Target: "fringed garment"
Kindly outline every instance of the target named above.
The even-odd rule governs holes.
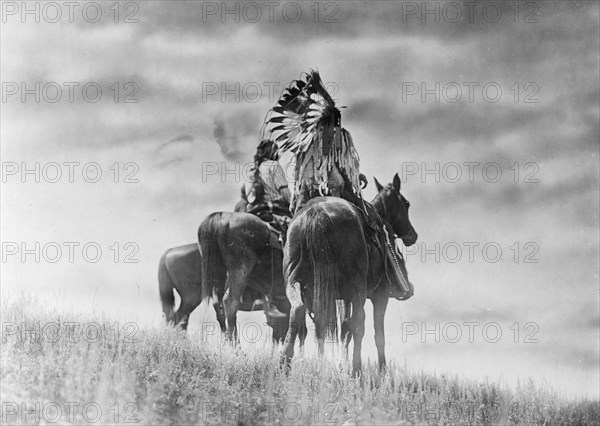
[[[290,151],[296,155],[295,182],[291,211],[295,212],[309,199],[319,195],[333,195],[348,199],[353,202],[360,198],[359,157],[349,132],[341,126],[341,114],[334,101],[324,87],[318,72],[312,71],[291,83],[284,91],[280,99],[267,116],[263,130],[263,139],[273,138],[281,152]]]

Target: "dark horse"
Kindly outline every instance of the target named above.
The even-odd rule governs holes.
[[[161,257],[158,272],[160,296],[164,315],[167,322],[178,326],[185,330],[187,328],[189,316],[202,300],[202,281],[201,256],[198,248],[198,244],[194,243],[168,249]],[[273,326],[273,332],[272,336],[274,341],[281,341],[286,335],[288,324],[288,318],[270,318],[267,314],[267,323]],[[245,311],[260,310],[255,308],[253,302],[263,296],[260,292],[247,286],[244,292],[239,309]],[[213,305],[222,332],[225,332],[225,321],[221,299],[214,299]],[[178,293],[181,299],[180,307],[174,311],[174,290]]]
[[[342,339],[348,345],[350,334],[354,338],[353,359],[353,374],[361,371],[361,349],[365,318],[364,305],[367,297],[373,301],[375,336],[380,368],[385,368],[385,358],[384,317],[388,299],[385,280],[391,279],[385,271],[385,255],[366,239],[364,225],[357,207],[344,199],[333,197],[318,197],[309,201],[294,218],[289,228],[284,257],[284,267],[286,279],[286,292],[291,303],[290,324],[282,352],[282,360],[287,366],[293,356],[295,340],[299,330],[305,326],[305,316],[306,308],[313,316],[320,355],[324,350],[324,338],[337,335],[336,299],[341,299],[351,313],[348,318],[348,309],[342,325]],[[400,179],[396,173],[392,184],[383,187],[376,181],[378,193],[371,204],[384,221],[388,232],[400,237],[408,247],[417,241],[417,234],[410,222],[408,214],[409,202],[400,194]]]
[[[238,342],[236,326],[237,311],[244,308],[246,301],[246,292],[250,291],[255,294],[269,294],[272,302],[280,312],[289,315],[291,305],[286,297],[282,266],[282,250],[276,234],[267,223],[252,214],[237,212],[218,212],[210,215],[201,223],[198,232],[199,245],[202,256],[202,299],[213,297],[222,302],[225,322],[225,333],[230,341]],[[288,316],[284,318],[268,318],[267,323],[274,329],[273,334],[284,337],[288,331]],[[301,345],[306,335],[306,325],[300,331]]]

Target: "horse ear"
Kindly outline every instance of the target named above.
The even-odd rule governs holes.
[[[376,186],[377,191],[380,192],[383,188],[383,187],[379,182],[376,177],[374,177],[374,181]]]
[[[400,179],[398,175],[398,173],[397,172],[394,176],[393,181],[393,185],[395,189],[399,192],[400,192],[401,183]]]

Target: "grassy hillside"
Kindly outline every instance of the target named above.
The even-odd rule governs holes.
[[[365,365],[362,380],[351,379],[347,363],[310,357],[296,357],[289,375],[279,369],[276,354],[262,348],[241,351],[213,343],[202,343],[198,335],[188,335],[163,327],[138,329],[131,325],[117,324],[105,318],[84,318],[45,312],[22,303],[2,309],[1,391],[3,424],[271,424],[540,424],[598,424],[600,418],[598,401],[571,401],[563,399],[547,386],[536,386],[532,381],[512,390],[503,385],[489,382],[473,383],[460,378],[414,372],[392,364],[385,375],[378,374],[374,365]]]

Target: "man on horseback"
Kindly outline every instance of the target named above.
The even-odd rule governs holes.
[[[288,226],[291,219],[291,214],[289,209],[291,196],[285,174],[278,161],[279,155],[277,146],[272,140],[264,139],[258,145],[254,158],[253,173],[251,179],[245,182],[242,188],[243,211],[253,214],[268,223],[277,233],[280,247],[283,247]],[[268,293],[264,298],[255,300],[255,308],[262,305],[266,313],[274,317],[284,316],[271,302]]]
[[[246,203],[243,211],[254,214],[272,226],[280,235],[280,240],[284,241],[286,232],[291,218],[291,214],[289,209],[291,195],[288,187],[288,183],[283,170],[278,161],[279,157],[278,148],[273,141],[266,139],[259,142],[254,158],[253,174],[249,180],[245,182],[242,188],[242,198]]]
[[[279,134],[275,140],[281,151],[289,150],[296,155],[295,184],[291,210],[296,214],[310,199],[319,196],[329,195],[342,198],[354,204],[362,216],[367,241],[382,252],[388,260],[389,272],[397,278],[403,276],[401,269],[405,260],[392,243],[393,239],[381,218],[369,203],[362,198],[361,189],[366,186],[366,177],[359,172],[359,158],[350,134],[347,130],[341,127],[341,113],[323,85],[318,72],[312,71],[303,79],[293,81],[284,92],[266,120],[265,130]],[[401,284],[401,279],[388,280],[390,296],[402,299],[406,297],[407,291]]]

